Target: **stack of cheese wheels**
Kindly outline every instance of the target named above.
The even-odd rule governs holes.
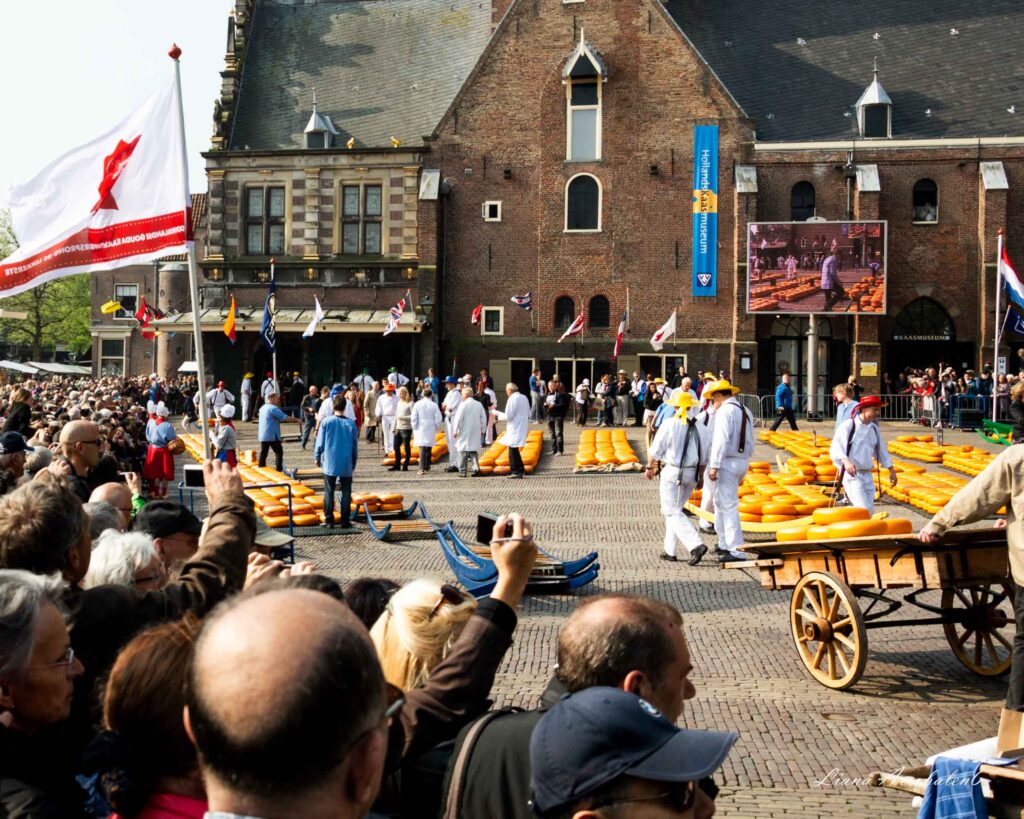
[[[494,474],[501,475],[507,475],[510,471],[508,447],[496,441],[492,446],[480,456],[480,473],[486,475]],[[525,472],[529,474],[535,471],[539,463],[543,448],[543,430],[529,430],[527,436],[527,442],[520,450],[520,455],[523,461]]]
[[[366,510],[373,514],[400,511],[404,509],[404,496],[396,493],[353,493],[351,499],[350,514],[357,517],[363,515]],[[321,506],[320,515],[320,522],[327,522]],[[334,522],[338,522],[340,517],[337,508],[334,512]],[[336,493],[336,501],[340,499],[340,495]]]
[[[961,451],[945,452],[943,458],[943,465],[948,468],[968,475],[975,476],[979,474],[995,459],[996,455],[985,450],[961,447]]]
[[[902,518],[873,519],[867,510],[855,507],[817,508],[812,514],[813,524],[809,526],[789,527],[780,529],[776,534],[777,542],[802,541],[840,540],[877,535],[911,534],[914,529],[910,520]]]
[[[640,462],[627,438],[625,430],[617,429],[590,429],[584,428],[581,433],[580,443],[576,456],[576,466],[581,467],[603,465],[616,466]]]
[[[443,432],[437,432],[435,443],[431,451],[431,464],[437,463],[443,458],[448,458],[448,450],[445,433]],[[419,464],[420,448],[411,444],[411,454],[410,463],[415,464]],[[389,453],[381,463],[386,466],[392,466],[395,462],[395,453]]]

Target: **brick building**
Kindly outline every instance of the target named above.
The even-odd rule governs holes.
[[[364,0],[348,3],[239,0],[229,25],[228,54],[209,167],[210,241],[204,264],[213,356],[220,371],[261,363],[256,339],[267,259],[276,254],[284,279],[278,304],[289,309],[282,343],[313,381],[353,374],[361,365],[470,370],[489,365],[497,379],[523,380],[533,365],[573,380],[610,370],[615,330],[628,303],[629,325],[619,366],[669,373],[677,366],[728,371],[746,391],[770,388],[781,368],[792,371],[802,392],[808,346],[806,317],[747,314],[747,227],[753,221],[879,219],[888,222],[888,292],[884,315],[832,315],[817,321],[819,390],[855,371],[873,389],[886,369],[947,361],[959,366],[992,360],[995,234],[1005,226],[1011,255],[1023,248],[1024,143],[1013,97],[1013,31],[1024,31],[1024,11],[1006,0],[978,4],[890,2],[823,9],[812,4],[699,4],[693,0]],[[694,127],[718,126],[717,293],[712,299],[693,295]],[[233,349],[214,338],[227,290],[252,313],[242,322],[248,337]],[[386,309],[409,288],[419,312],[395,337],[380,338]],[[315,292],[332,311],[314,345],[299,342]],[[678,333],[655,355],[647,339],[677,309]],[[588,318],[584,334],[557,344],[563,328],[583,310]],[[534,311],[516,308],[510,297],[531,292]],[[479,326],[469,322],[477,304],[485,306]],[[366,246],[367,221],[381,243]]]
[[[189,287],[185,256],[173,256],[148,263],[128,266],[92,274],[90,280],[92,291],[92,307],[91,326],[93,375],[139,375],[154,372],[165,378],[177,375],[178,368],[193,357],[192,336],[172,331],[162,332],[152,340],[143,339],[134,315],[144,298],[147,305],[172,315],[189,311]],[[191,198],[193,229],[197,258],[203,258],[206,238],[206,194],[193,194]],[[110,301],[118,301],[124,309],[112,314],[103,314],[99,307]]]

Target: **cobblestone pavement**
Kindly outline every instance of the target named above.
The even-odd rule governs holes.
[[[765,816],[832,817],[836,816],[913,817],[909,797],[868,788],[861,782],[871,771],[919,763],[932,753],[994,735],[1006,680],[977,678],[955,660],[939,626],[872,630],[867,671],[853,692],[835,693],[814,682],[803,670],[791,641],[788,622],[789,593],[762,591],[755,574],[722,570],[708,561],[696,568],[657,560],[663,533],[656,488],[639,474],[572,475],[577,429],[568,427],[565,457],[543,456],[538,472],[519,482],[497,477],[464,479],[436,470],[420,478],[415,472],[389,473],[380,465],[376,446],[363,443],[355,491],[400,491],[410,500],[424,499],[434,520],[453,520],[461,534],[473,536],[477,511],[521,511],[534,523],[537,540],[560,555],[573,558],[595,548],[600,552],[601,576],[579,595],[622,590],[664,599],[681,609],[695,665],[696,699],[689,702],[682,722],[689,727],[739,731],[740,739],[718,779],[724,785],[717,812],[724,817]],[[324,572],[345,581],[366,574],[404,581],[419,576],[452,579],[436,542],[380,543],[368,535],[324,537],[312,529],[299,532],[298,557],[314,560]],[[577,600],[570,594],[528,597],[523,603],[515,642],[496,680],[496,704],[532,707],[552,672],[557,631]],[[312,456],[287,443],[285,465],[312,468]],[[880,507],[922,525],[926,518],[891,502]],[[976,434],[947,433],[946,442],[985,445]],[[240,447],[252,446],[256,427],[240,423]],[[643,460],[642,430],[629,427],[628,437]],[[894,424],[883,427],[886,437],[922,430]],[[776,451],[761,443],[754,458],[774,460]],[[818,431],[830,435],[831,426],[818,425]]]

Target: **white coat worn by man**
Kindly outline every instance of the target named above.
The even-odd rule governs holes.
[[[714,416],[715,409],[713,403],[704,409],[699,411],[696,416],[698,422],[704,429],[709,441],[713,438]],[[700,509],[713,517],[715,512],[714,499],[714,487],[705,483],[701,498]],[[714,524],[702,518],[699,523],[699,531],[710,533],[714,531]],[[698,397],[695,407],[701,405]]]
[[[741,391],[723,379],[709,384],[704,390],[703,397],[710,397],[716,408],[707,475],[714,488],[715,530],[718,535],[718,557],[720,562],[751,559],[750,555],[742,552],[743,535],[740,523],[738,488],[746,474],[755,445],[752,416],[734,397]]]
[[[472,461],[474,474],[479,473],[479,451],[483,434],[487,424],[487,413],[482,404],[473,398],[472,388],[463,388],[462,393],[462,400],[455,414],[454,427],[455,440],[459,455],[459,472],[462,477],[467,477],[469,465]]]
[[[505,432],[498,441],[509,448],[509,455],[510,479],[522,479],[526,473],[520,451],[521,447],[525,446],[527,441],[531,410],[530,401],[519,390],[515,383],[510,382],[506,385],[507,401],[505,411],[507,424]]]
[[[648,462],[645,474],[648,480],[652,479],[656,462],[662,462],[659,484],[661,512],[665,519],[664,550],[660,559],[675,562],[677,558],[677,542],[682,543],[689,555],[688,563],[694,567],[708,551],[698,533],[686,517],[683,508],[694,490],[702,482],[704,469],[708,459],[711,442],[709,430],[695,418],[689,418],[688,411],[696,402],[692,395],[680,390],[667,402],[679,410],[677,414],[662,423],[648,452]]]
[[[382,440],[386,453],[390,454],[394,452],[394,435],[397,406],[399,401],[395,387],[392,383],[386,382],[384,394],[379,395],[375,412],[380,421]]]
[[[246,372],[241,385],[240,394],[240,398],[243,422],[249,422],[253,414],[253,386],[252,379],[255,375],[251,372]]]
[[[448,391],[444,398],[442,405],[442,412],[444,416],[445,426],[449,455],[449,467],[445,470],[449,472],[459,472],[459,456],[455,441],[455,418],[458,408],[462,401],[462,394],[455,376],[448,376],[445,380],[445,384]]]
[[[829,456],[842,475],[842,485],[851,504],[873,513],[875,489],[873,470],[876,459],[880,467],[889,469],[889,483],[895,486],[897,479],[891,455],[882,439],[876,419],[880,408],[887,405],[877,396],[868,395],[856,404],[851,412],[851,417],[839,425],[832,439]]]
[[[414,405],[411,415],[413,438],[413,445],[419,448],[419,476],[430,470],[432,454],[432,450],[435,445],[438,432],[443,428],[444,420],[430,388],[425,388],[420,399]]]

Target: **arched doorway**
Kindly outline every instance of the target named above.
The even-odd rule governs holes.
[[[973,366],[975,347],[972,342],[958,342],[954,322],[939,302],[927,297],[922,297],[908,303],[894,319],[886,352],[886,369],[894,379],[897,373],[908,367],[915,368],[938,367],[939,363],[950,364],[958,370]]]

